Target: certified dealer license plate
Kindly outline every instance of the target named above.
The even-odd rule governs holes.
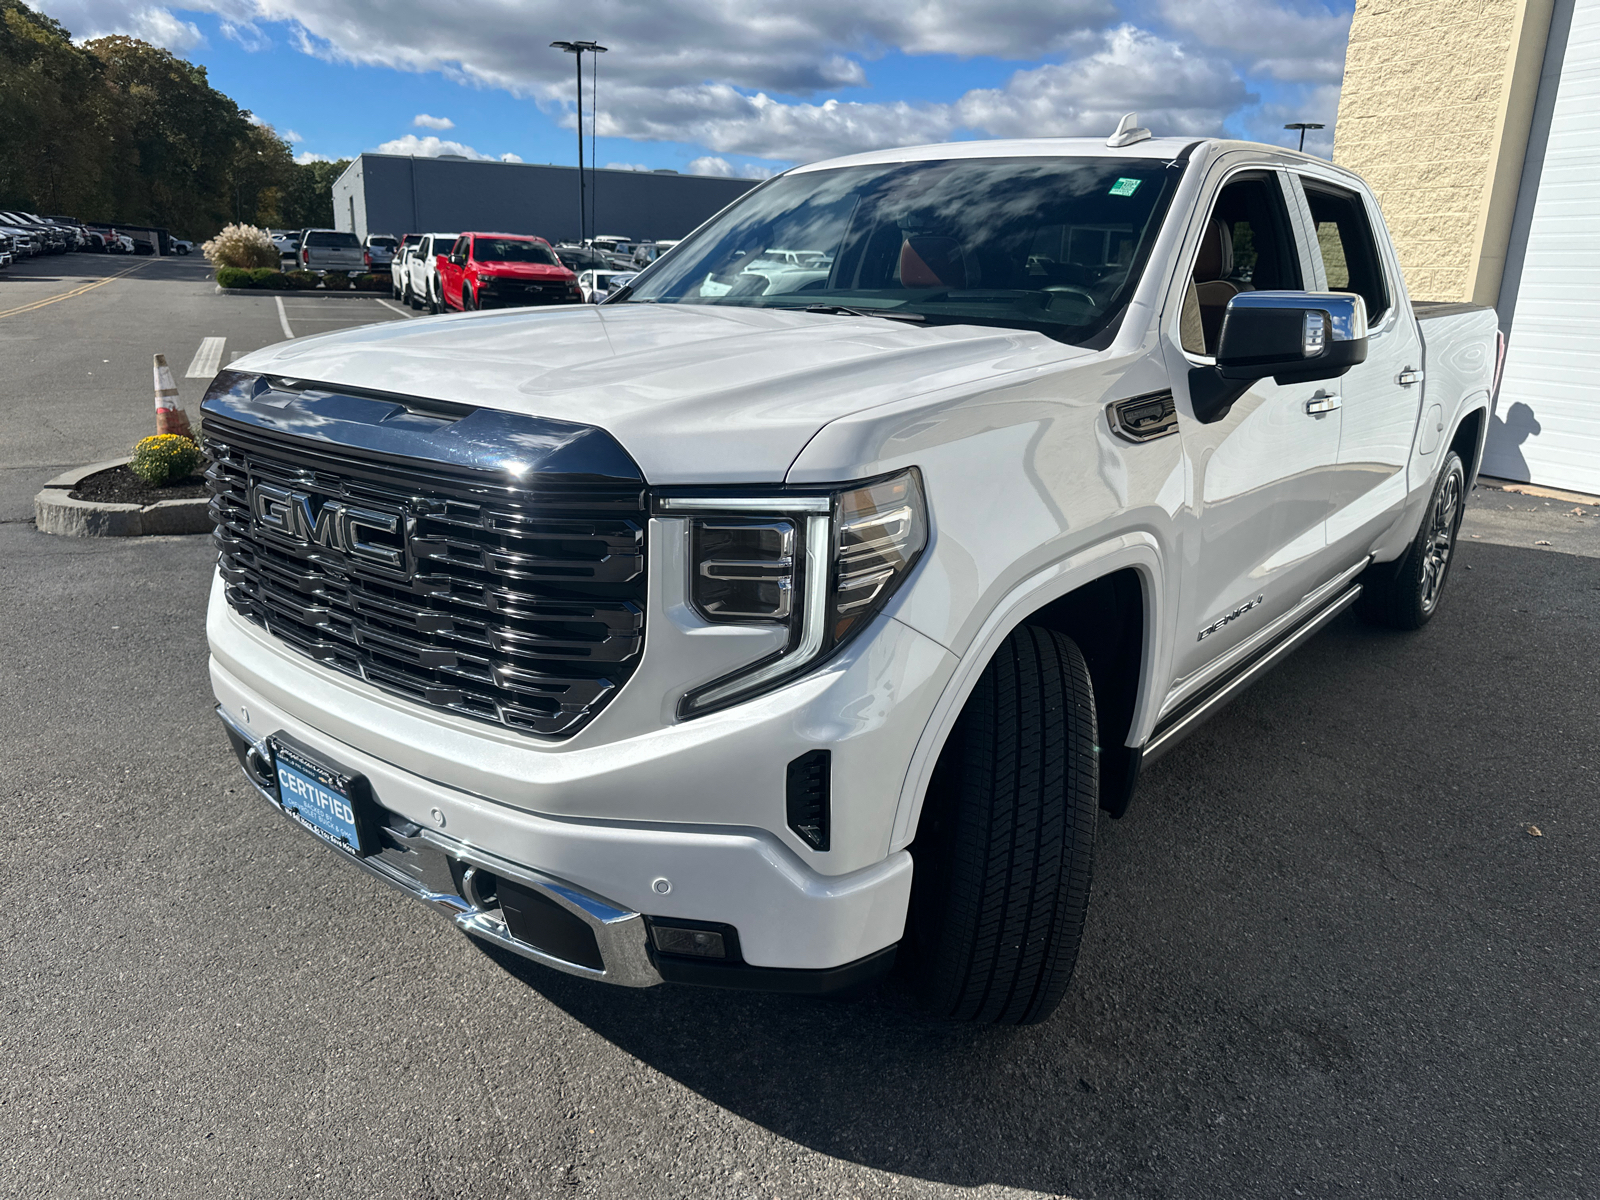
[[[269,739],[280,801],[285,811],[316,835],[335,846],[358,857],[374,849],[367,813],[364,780],[361,776],[348,773],[279,738]]]

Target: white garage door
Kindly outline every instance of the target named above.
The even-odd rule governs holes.
[[[1501,394],[1483,466],[1486,474],[1600,495],[1600,136],[1600,0],[1576,0],[1554,108],[1544,167],[1531,220],[1524,266],[1516,303]]]

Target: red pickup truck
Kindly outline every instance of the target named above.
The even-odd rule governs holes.
[[[577,303],[583,300],[575,274],[561,264],[548,242],[534,236],[468,232],[460,235],[449,254],[439,259],[441,297],[447,310],[469,311],[482,308]]]

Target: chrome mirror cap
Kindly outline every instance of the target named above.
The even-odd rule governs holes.
[[[1251,309],[1276,309],[1321,310],[1328,318],[1328,340],[1335,342],[1349,342],[1358,341],[1368,336],[1368,316],[1364,298],[1353,293],[1276,290],[1240,292],[1228,304],[1228,310]]]

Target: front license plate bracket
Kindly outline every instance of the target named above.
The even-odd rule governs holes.
[[[272,756],[273,776],[280,805],[293,819],[330,845],[361,858],[378,850],[378,815],[365,777],[340,766],[285,734],[275,734],[266,740]]]

